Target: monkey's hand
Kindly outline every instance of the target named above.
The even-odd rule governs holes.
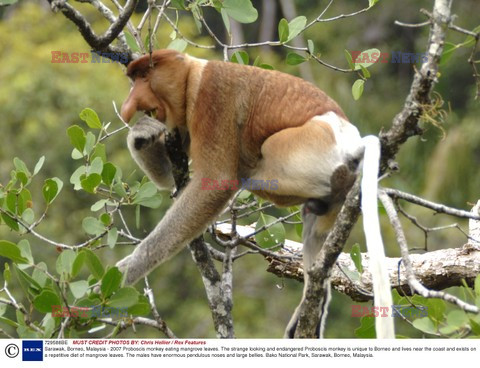
[[[172,174],[172,165],[165,147],[165,136],[167,128],[164,124],[148,116],[143,116],[133,127],[128,134],[127,141],[129,149],[133,158],[150,179],[161,189],[171,189],[174,184],[174,180]]]

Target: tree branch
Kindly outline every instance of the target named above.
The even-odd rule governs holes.
[[[90,24],[82,14],[64,0],[47,0],[49,3],[53,11],[61,11],[65,17],[71,21],[78,27],[79,31],[87,43],[92,47],[93,51],[119,54],[122,53],[128,55],[125,61],[125,65],[132,61],[132,52],[124,47],[116,47],[110,44],[120,35],[136,7],[138,0],[129,0],[124,8],[120,13],[116,19],[105,32],[103,35],[97,36]],[[109,15],[109,20],[113,20],[112,15]],[[123,46],[125,45],[122,41]]]

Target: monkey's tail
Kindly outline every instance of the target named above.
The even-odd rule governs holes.
[[[380,143],[378,138],[374,136],[367,136],[362,139],[365,149],[363,163],[363,175],[361,185],[362,196],[361,197],[361,204],[363,215],[363,224],[366,240],[368,253],[370,258],[369,267],[372,277],[374,297],[374,305],[381,314],[376,319],[376,334],[377,338],[395,338],[393,318],[391,314],[391,309],[393,303],[391,293],[390,281],[386,265],[386,259],[381,235],[377,203],[378,189],[378,179],[380,152]],[[387,317],[382,317],[383,311],[387,311]]]

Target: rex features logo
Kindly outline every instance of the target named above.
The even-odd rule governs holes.
[[[22,343],[22,360],[25,361],[43,361],[43,340],[23,340]]]

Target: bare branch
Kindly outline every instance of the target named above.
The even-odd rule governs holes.
[[[95,51],[111,53],[124,53],[128,55],[127,59],[125,63],[128,64],[132,60],[132,56],[130,50],[110,45],[120,34],[131,16],[139,0],[129,0],[122,12],[118,15],[117,19],[113,22],[103,35],[97,36],[90,24],[81,13],[65,1],[53,0],[47,0],[54,11],[60,10],[64,15],[78,27],[79,31],[85,40],[92,48]]]
[[[471,219],[480,220],[480,216],[468,211],[462,210],[457,209],[446,206],[442,204],[438,204],[424,199],[414,195],[394,189],[388,188],[382,188],[383,191],[393,198],[399,198],[418,205],[431,209],[438,213],[442,213],[462,218],[467,218]]]

